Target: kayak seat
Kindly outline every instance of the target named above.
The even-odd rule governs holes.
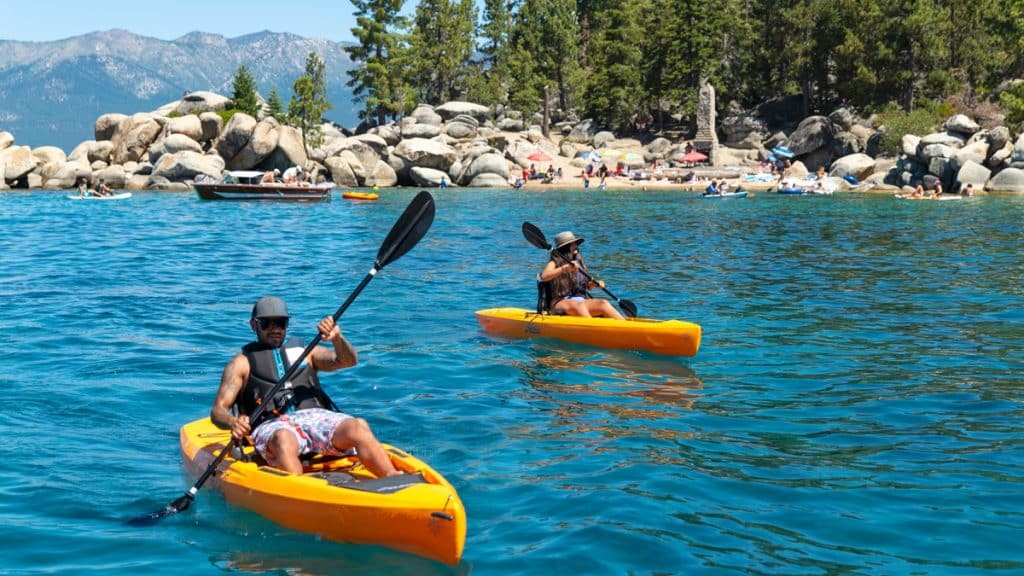
[[[421,474],[405,474],[376,479],[358,479],[350,474],[343,472],[322,472],[307,475],[312,477],[325,479],[329,485],[339,487],[384,494],[397,492],[413,485],[427,483]]]
[[[538,294],[537,305],[537,314],[549,314],[551,303],[551,287],[550,282],[544,282],[540,280],[540,276],[539,273],[536,277]]]

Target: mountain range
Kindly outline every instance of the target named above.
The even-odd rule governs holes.
[[[243,62],[253,74],[259,93],[266,97],[273,85],[287,106],[293,81],[303,74],[307,54],[315,51],[325,62],[328,96],[333,107],[325,117],[348,128],[358,123],[346,72],[354,67],[342,44],[320,39],[308,39],[293,34],[264,31],[232,38],[197,31],[169,41],[136,35],[126,30],[112,29],[50,42],[0,41],[0,131],[12,132],[16,144],[34,147],[54,145],[68,152],[80,142],[93,139],[95,121],[101,114],[149,112],[180,98],[185,91],[209,90],[230,97],[233,91],[233,77]]]

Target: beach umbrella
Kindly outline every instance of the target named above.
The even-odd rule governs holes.
[[[536,151],[527,156],[527,159],[531,161],[544,162],[551,161],[551,157],[542,151]]]
[[[618,162],[622,163],[625,166],[637,166],[647,164],[642,154],[633,152],[622,153],[618,158]]]
[[[601,161],[601,156],[598,152],[594,150],[589,150],[591,151],[584,152],[581,156],[584,160],[589,161],[587,162],[597,163]]]
[[[678,155],[676,158],[677,161],[685,163],[691,163],[702,162],[708,160],[708,156],[700,152],[695,151],[691,151],[686,153]]]
[[[791,159],[795,157],[795,154],[787,147],[779,145],[771,149],[771,152],[778,156]]]
[[[607,148],[602,148],[597,151],[601,158],[605,159],[612,158],[616,158],[622,155],[622,151],[614,148],[609,148],[605,147]]]

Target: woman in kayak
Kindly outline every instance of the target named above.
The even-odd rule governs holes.
[[[326,317],[317,324],[321,339],[332,343],[334,350],[321,346],[314,347],[301,369],[271,398],[265,398],[285,373],[293,358],[298,358],[305,347],[285,340],[289,317],[285,301],[273,296],[259,298],[252,310],[250,325],[258,340],[248,344],[224,368],[219,389],[211,411],[211,420],[222,429],[230,429],[234,440],[242,440],[251,434],[252,444],[269,464],[297,475],[304,473],[299,457],[306,454],[347,455],[354,449],[364,466],[380,478],[399,474],[365,420],[333,410],[333,404],[320,387],[317,374],[355,365],[357,361],[356,351],[342,335],[333,317]],[[261,420],[252,427],[248,416],[263,402],[268,403]],[[231,415],[232,406],[238,406],[240,416]]]
[[[588,290],[595,287],[604,287],[603,281],[589,281],[584,273],[588,269],[579,252],[579,245],[584,242],[584,238],[575,236],[571,231],[564,231],[557,234],[554,239],[554,246],[551,251],[550,258],[539,277],[540,281],[550,283],[551,291],[550,313],[584,317],[605,317],[619,319],[624,318],[607,300],[589,297]]]

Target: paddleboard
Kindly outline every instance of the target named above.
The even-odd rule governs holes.
[[[123,192],[107,196],[95,196],[67,195],[67,198],[71,200],[120,200],[130,198],[133,194],[129,192]]]

